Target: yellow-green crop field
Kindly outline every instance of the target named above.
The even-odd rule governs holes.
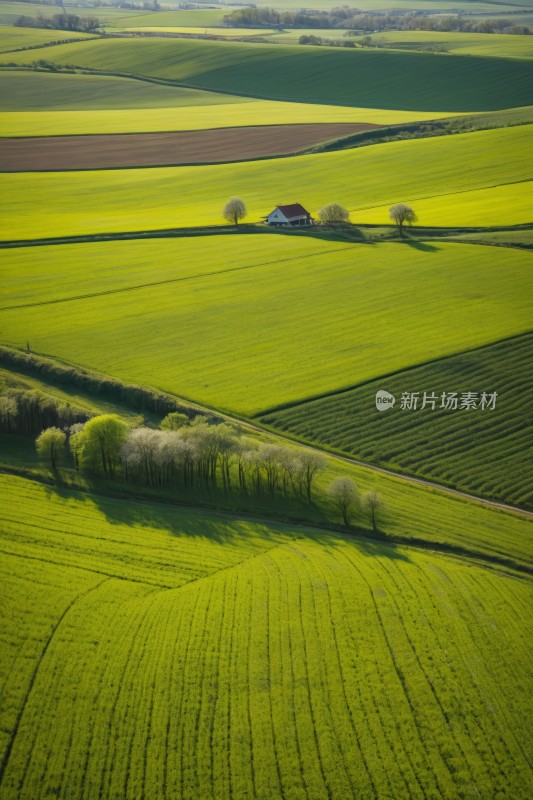
[[[267,44],[156,36],[109,37],[3,53],[0,74],[0,137],[172,131],[329,122],[400,124],[486,111],[482,118],[395,132],[396,136],[427,136],[341,150],[218,165],[0,174],[0,343],[29,353],[2,350],[0,373],[0,577],[3,626],[0,633],[0,800],[529,800],[533,795],[531,744],[531,518],[527,479],[528,377],[533,286],[531,227],[531,37],[389,32],[390,49],[305,47],[290,43],[300,32],[215,29],[232,6],[167,10],[67,6],[72,13],[97,16],[112,29],[270,37]],[[142,389],[161,390],[212,412],[228,414],[227,428],[226,472],[207,450],[213,429],[168,433],[164,441],[224,476],[222,485],[181,482],[135,482],[142,472],[123,458],[133,439],[163,443],[162,433],[131,431],[114,478],[102,477],[88,459],[44,459],[17,419],[66,419],[65,401],[91,413],[116,412],[128,426],[158,426],[171,400]],[[375,409],[376,386],[396,392],[433,389],[501,392],[497,413],[487,418],[438,414],[421,420]],[[295,231],[223,227],[223,205],[234,195],[248,206],[245,222],[258,223],[278,204],[302,203],[314,216],[328,202],[345,205],[353,225]],[[319,451],[323,461],[309,497],[231,481],[242,470],[268,470],[270,459],[284,457],[293,490]],[[428,0],[361,0],[363,10],[470,11],[472,3]],[[0,27],[0,52],[63,38],[56,31]],[[421,225],[403,238],[389,226],[388,208],[399,201],[412,205]],[[0,24],[23,14],[52,16],[56,7],[0,2]],[[343,477],[357,485],[349,527],[331,482]],[[485,244],[449,242],[435,227],[461,237],[466,226]],[[521,10],[480,2],[473,14]],[[368,490],[378,492],[377,525],[368,508]],[[339,0],[308,0],[309,8],[332,9]],[[408,51],[444,43],[449,54]],[[494,124],[495,128],[452,134],[453,129]],[[316,449],[339,449],[361,462]]]
[[[533,185],[531,180],[494,186],[486,189],[458,192],[433,198],[420,198],[416,196],[404,195],[404,201],[416,208],[419,225],[458,226],[497,226],[525,224],[533,221]],[[383,206],[359,210],[351,216],[354,221],[369,224],[390,224],[389,204]]]
[[[358,210],[392,205],[406,197],[421,199],[439,198],[423,221],[424,225],[439,225],[441,213],[453,214],[459,193],[520,182],[532,177],[529,157],[532,125],[423,139],[386,143],[350,150],[277,159],[207,166],[73,172],[4,174],[0,179],[2,193],[3,239],[35,239],[55,236],[223,224],[222,210],[229,195],[242,197],[248,208],[248,221],[259,221],[279,203],[300,202],[313,213],[329,202],[339,202],[351,211],[353,221],[359,221]],[[489,224],[482,203],[476,216],[475,208],[470,211],[470,223]],[[518,222],[531,221],[518,195]],[[490,191],[482,198],[494,210]]]
[[[178,238],[171,243],[141,242],[66,245],[2,251],[4,270],[16,282],[22,259],[35,264],[30,284],[34,292],[13,289],[17,302],[0,313],[0,340],[21,347],[29,338],[33,351],[48,354],[141,384],[156,386],[214,406],[250,414],[290,401],[346,386],[437,357],[528,330],[531,326],[531,253],[522,251],[443,243],[416,248],[400,243],[364,245],[307,240],[267,235]],[[47,277],[55,262],[59,265],[57,283],[50,285]],[[105,269],[112,275],[102,284],[101,275]],[[385,312],[393,304],[395,311],[392,319]],[[126,286],[129,268],[134,279]]]
[[[532,598],[529,583],[429,552],[358,543],[338,535],[250,523],[152,506],[52,490],[19,478],[3,477],[3,595],[9,613],[3,630],[2,675],[7,680],[2,715],[4,760],[0,798],[35,800],[36,796],[125,798],[282,797],[293,800],[305,797],[410,797],[507,796],[527,800],[531,776],[524,745],[530,719],[526,687],[529,674],[527,611]],[[27,515],[22,523],[17,509],[23,501]]]
[[[134,38],[114,39],[110,38],[60,45],[46,49],[46,59],[53,64],[89,68],[99,71],[146,76],[195,87],[278,100],[429,112],[464,112],[487,111],[532,104],[533,65],[530,61],[423,53],[336,48],[311,48],[289,45],[197,40],[177,38]],[[29,50],[9,57],[17,64],[28,65],[35,61],[35,54]]]

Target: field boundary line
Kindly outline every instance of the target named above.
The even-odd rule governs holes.
[[[1,786],[19,728],[21,720],[34,685],[41,665],[56,633],[67,614],[80,599],[84,598],[94,591],[98,589],[111,578],[105,578],[88,589],[78,594],[69,602],[56,622],[53,626],[51,633],[46,641],[34,668],[27,690],[20,706],[10,738],[0,765],[0,786]]]
[[[354,244],[348,246],[314,252],[306,255],[292,256],[287,258],[229,268],[218,271],[211,271],[189,276],[176,277],[155,282],[124,287],[80,295],[12,306],[0,307],[0,312],[16,310],[24,308],[37,307],[87,299],[125,292],[134,291],[173,283],[184,282],[207,277],[213,277],[230,273],[270,266],[293,261],[304,260],[314,257],[324,256],[353,249]]]
[[[460,350],[448,355],[439,356],[420,362],[408,367],[381,374],[377,376],[346,386],[333,390],[309,396],[300,400],[291,401],[260,411],[253,415],[252,420],[294,408],[302,407],[310,403],[344,394],[375,382],[389,379],[401,373],[405,373],[446,360],[458,357],[523,337],[533,335],[533,329],[528,329],[522,332],[503,337],[481,345]]]

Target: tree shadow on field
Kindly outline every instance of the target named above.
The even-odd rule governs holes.
[[[337,226],[312,226],[299,228],[281,227],[273,229],[271,233],[275,235],[280,235],[305,238],[311,238],[342,243],[367,244],[371,245],[377,242],[367,238],[362,230],[352,225],[339,225]]]
[[[379,557],[406,562],[411,562],[409,555],[401,544],[389,538],[383,532],[352,526],[348,528],[343,528],[332,525],[332,531],[313,531],[309,538],[311,538],[325,548],[326,552],[334,553],[339,548],[345,548],[351,545],[357,549],[358,554],[371,558]]]
[[[413,239],[406,238],[402,241],[406,244],[414,249],[424,252],[435,252],[440,250],[441,248],[427,242]]]
[[[238,512],[217,507],[215,497],[211,508],[205,498],[192,496],[186,501],[177,498],[138,497],[122,493],[117,485],[117,496],[110,495],[109,487],[104,495],[96,481],[81,491],[79,485],[71,487],[54,483],[45,484],[46,499],[60,499],[66,503],[65,511],[79,518],[84,516],[84,510],[89,514],[95,510],[95,525],[98,525],[98,512],[103,515],[107,524],[119,526],[152,529],[166,532],[172,537],[199,537],[223,544],[228,543],[249,533],[251,525],[260,526],[262,538],[276,540],[279,536],[281,527],[286,527],[286,523],[274,519],[270,520],[259,516],[255,517],[248,511],[239,516]],[[64,527],[68,532],[68,524]]]

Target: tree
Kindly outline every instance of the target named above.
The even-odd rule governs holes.
[[[328,465],[325,457],[319,454],[308,451],[305,451],[298,456],[298,468],[300,483],[310,504],[311,501],[312,485],[318,473],[324,469]]]
[[[363,496],[363,506],[370,512],[371,516],[373,530],[377,532],[376,518],[377,512],[384,509],[384,504],[380,494],[375,489],[371,489]]]
[[[245,218],[247,212],[245,204],[240,198],[232,197],[226,204],[223,211],[223,216],[227,221],[236,225],[237,226],[239,221]]]
[[[417,215],[411,207],[403,203],[398,203],[391,207],[389,211],[390,218],[392,219],[399,229],[400,234],[403,238],[403,225],[406,224],[411,225],[417,221]]]
[[[357,485],[351,479],[344,477],[337,477],[331,483],[328,488],[328,493],[336,503],[341,513],[345,525],[349,527],[351,514],[353,513],[358,503],[359,495]]]
[[[344,224],[349,221],[349,211],[337,203],[330,203],[322,208],[318,213],[318,216],[321,223],[325,225],[331,225]]]
[[[171,412],[161,421],[160,428],[163,430],[177,430],[180,428],[189,424],[190,420],[188,416],[184,414],[177,412]]]
[[[55,471],[57,463],[63,452],[66,439],[65,433],[56,427],[52,427],[43,430],[36,440],[36,448],[39,455],[44,458],[50,461],[51,468]]]
[[[121,448],[126,438],[129,428],[127,424],[117,415],[111,414],[103,414],[90,419],[84,426],[83,437],[82,461],[89,466],[102,471],[105,477],[113,477],[115,468],[119,461]]]
[[[7,396],[0,396],[0,424],[4,425],[8,432],[11,430],[12,423],[18,415],[18,406],[15,398]]]

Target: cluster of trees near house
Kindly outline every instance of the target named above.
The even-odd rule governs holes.
[[[98,415],[85,422],[77,422],[65,429],[54,426],[43,429],[36,439],[37,452],[55,472],[70,455],[77,470],[86,470],[110,480],[121,478],[129,484],[197,493],[219,491],[251,497],[311,504],[314,498],[316,480],[328,463],[323,455],[309,450],[260,441],[244,435],[242,430],[227,423],[209,424],[205,417],[198,416],[192,419],[173,411],[164,418],[159,429],[144,427],[132,427],[115,414]],[[377,531],[377,513],[384,508],[380,495],[372,489],[361,498],[355,482],[345,477],[338,477],[331,482],[327,490],[346,526],[350,526],[353,516],[361,507],[369,513],[373,529]]]
[[[85,17],[81,17],[77,15],[68,13],[61,13],[51,17],[47,17],[40,15],[34,17],[23,15],[19,17],[15,23],[16,26],[70,31],[77,32],[92,32],[101,28],[101,23],[99,19],[91,16]]]
[[[333,226],[345,224],[349,223],[349,211],[338,203],[330,203],[319,210],[318,217],[321,224],[327,226]],[[389,215],[391,219],[398,228],[401,237],[403,234],[404,225],[413,225],[417,220],[416,214],[412,208],[406,204],[402,203],[398,203],[391,207],[389,211]],[[245,218],[247,213],[246,206],[243,200],[234,196],[226,204],[223,210],[223,217],[230,223],[236,225]]]
[[[530,34],[531,30],[528,26],[516,24],[509,18],[491,18],[477,19],[467,14],[455,15],[436,15],[430,11],[400,11],[392,13],[386,11],[370,13],[345,6],[340,6],[327,11],[305,9],[298,11],[281,11],[270,8],[247,7],[239,9],[224,17],[223,24],[234,27],[278,27],[336,29],[352,29],[345,35],[354,36],[364,33],[389,30],[419,30],[449,32]],[[519,9],[514,9],[510,14],[519,13]]]

